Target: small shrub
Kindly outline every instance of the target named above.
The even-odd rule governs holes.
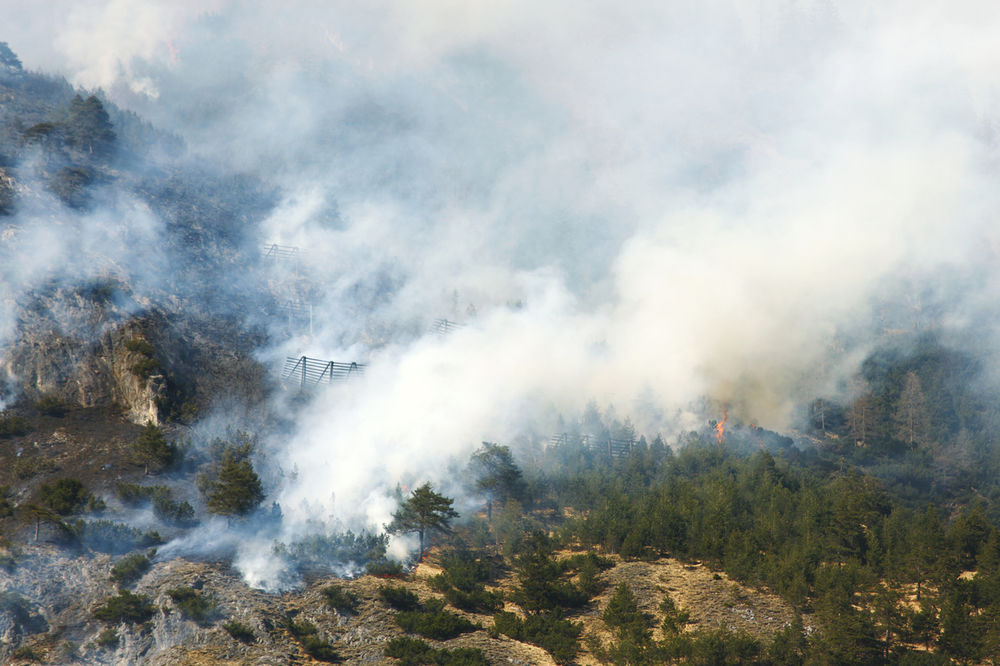
[[[15,649],[10,655],[15,659],[25,661],[41,662],[44,658],[42,654],[38,652],[30,646],[22,646]]]
[[[30,423],[24,418],[20,416],[11,414],[2,414],[0,417],[0,437],[7,437],[24,435],[31,431]]]
[[[530,615],[523,619],[511,612],[499,612],[494,617],[494,630],[517,640],[534,644],[548,651],[559,665],[572,663],[579,648],[579,637],[582,631],[582,625],[563,619],[558,612],[549,612]]]
[[[120,585],[127,586],[141,578],[152,566],[150,555],[142,554],[136,554],[126,555],[112,567],[110,576],[112,581]],[[156,554],[154,550],[152,554]]]
[[[447,601],[455,607],[468,612],[495,612],[503,608],[503,597],[501,593],[488,591],[481,587],[470,592],[454,588],[447,589],[444,594]]]
[[[12,465],[12,469],[16,477],[20,480],[28,480],[42,474],[46,474],[55,470],[56,468],[55,464],[48,459],[40,456],[32,456],[34,457],[23,456],[15,459]]]
[[[333,663],[339,663],[343,660],[328,641],[321,639],[316,635],[312,635],[305,638],[302,642],[303,647],[310,656],[318,661]]]
[[[400,612],[395,617],[397,624],[405,631],[436,640],[447,640],[481,627],[452,612],[443,610],[443,603],[438,600],[428,600],[425,609]]]
[[[214,599],[200,593],[192,588],[174,588],[166,592],[185,617],[199,624],[204,624],[210,621],[217,608],[217,604]]]
[[[144,379],[148,378],[153,375],[158,373],[160,369],[160,364],[156,359],[150,358],[143,358],[135,363],[130,367],[130,371],[137,377]]]
[[[69,515],[84,507],[91,498],[91,494],[77,478],[63,478],[51,483],[42,483],[39,493],[42,501],[55,512],[61,515]]]
[[[155,349],[148,341],[142,338],[132,338],[126,342],[125,346],[128,351],[144,355],[144,356],[151,357],[155,355]]]
[[[149,597],[145,595],[135,594],[123,589],[118,596],[107,598],[103,604],[94,610],[93,615],[96,619],[115,624],[125,622],[134,624],[145,622],[153,616],[155,609]]]
[[[84,523],[81,521],[78,527],[78,536],[84,546],[96,551],[112,554],[123,554],[138,549],[150,548],[162,544],[163,540],[156,531],[145,532],[127,525],[106,520],[101,520]]]
[[[190,525],[195,522],[194,511],[193,507],[187,501],[177,502],[173,501],[169,496],[159,495],[154,495],[152,503],[154,515],[165,523],[182,526]]]
[[[138,484],[119,482],[116,486],[116,493],[120,500],[124,503],[131,506],[138,506],[150,501],[155,493],[160,492],[165,492],[169,493],[169,489],[165,486],[145,486]]]
[[[50,395],[42,398],[35,403],[35,409],[40,413],[51,416],[60,417],[64,415],[68,410],[66,403],[57,396]]]
[[[317,626],[306,620],[298,623],[288,617],[285,622],[285,628],[296,638],[311,657],[319,661],[338,663],[342,660],[327,640],[319,639]]]
[[[488,666],[489,662],[481,650],[474,648],[458,648],[453,650],[435,649],[424,641],[405,636],[401,636],[389,641],[384,649],[384,655],[399,660],[403,666],[414,666],[422,664],[435,664],[455,666]]]
[[[379,587],[377,594],[379,600],[397,611],[412,611],[420,608],[420,604],[419,597],[414,593],[401,586],[388,586],[384,585]]]
[[[103,648],[112,648],[117,646],[119,641],[119,637],[116,629],[110,627],[103,630],[99,635],[95,641],[96,645]]]
[[[403,564],[397,561],[385,559],[380,559],[366,563],[365,568],[367,573],[374,576],[388,578],[401,577],[403,574]]]
[[[356,612],[358,605],[358,598],[351,592],[338,585],[331,585],[321,589],[321,593],[324,597],[329,607],[343,613],[352,613]]]
[[[433,663],[433,653],[437,651],[423,640],[405,636],[400,636],[389,641],[384,648],[385,656],[400,660],[406,666],[412,665]]]
[[[8,517],[14,514],[14,505],[10,500],[10,491],[8,486],[0,486],[0,518]]]
[[[231,637],[238,641],[245,643],[252,643],[256,641],[256,636],[251,626],[232,620],[221,625],[223,629],[229,633]]]

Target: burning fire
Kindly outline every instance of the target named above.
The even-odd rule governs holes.
[[[723,417],[721,421],[716,424],[715,428],[717,441],[721,444],[725,442],[725,424],[728,418],[728,416],[725,407],[723,407]]]

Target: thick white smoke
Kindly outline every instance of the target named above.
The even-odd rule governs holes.
[[[200,157],[268,178],[285,192],[261,239],[301,248],[301,274],[315,286],[303,296],[313,307],[313,336],[286,341],[262,353],[276,362],[288,355],[370,362],[366,377],[317,395],[280,451],[288,475],[276,490],[290,536],[311,517],[377,529],[390,518],[397,481],[443,478],[444,460],[465,457],[484,438],[505,441],[530,428],[542,433],[561,414],[579,413],[590,400],[612,405],[650,431],[664,427],[639,406],[674,415],[703,395],[728,405],[737,416],[776,428],[788,426],[805,398],[834,394],[880,326],[872,310],[879,303],[907,297],[892,286],[970,271],[991,272],[996,260],[996,96],[992,77],[1000,62],[1000,13],[991,2],[761,2],[498,2],[485,5],[444,0],[317,3],[217,2],[205,13],[185,4],[115,0],[52,15],[57,44],[28,29],[6,37],[28,67],[59,67],[82,85],[104,87],[114,98],[186,137]],[[945,325],[990,317],[994,278],[949,304]],[[464,320],[469,326],[445,338],[424,334],[434,317]],[[36,28],[39,14],[19,13]]]

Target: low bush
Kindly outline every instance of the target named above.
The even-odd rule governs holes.
[[[453,666],[486,666],[490,663],[480,649],[472,648],[458,648],[453,650],[441,649],[434,649],[424,641],[404,636],[390,640],[383,651],[386,656],[399,660],[403,666],[414,666],[424,664],[435,664]]]
[[[5,414],[0,414],[0,437],[7,437],[24,435],[31,431],[30,423],[23,417],[16,415],[3,413]]]
[[[130,371],[137,377],[144,379],[148,378],[153,375],[158,373],[160,369],[160,364],[155,358],[143,358],[130,367]]]
[[[378,599],[390,607],[398,611],[410,611],[419,609],[421,605],[418,596],[414,593],[401,586],[393,586],[381,585],[377,592]]]
[[[170,491],[168,487],[159,485],[153,486],[145,486],[138,484],[119,482],[116,486],[116,494],[122,502],[130,506],[139,506],[151,501],[154,494],[166,492],[168,495]]]
[[[215,613],[218,605],[215,600],[189,587],[171,589],[166,592],[177,607],[186,618],[203,625],[209,622]]]
[[[42,474],[46,474],[55,470],[57,466],[50,460],[40,456],[22,456],[15,459],[11,466],[16,477],[20,480],[28,480]]]
[[[482,627],[469,621],[463,617],[449,611],[443,610],[443,604],[440,600],[432,599],[425,604],[424,608],[397,613],[395,618],[396,622],[404,631],[417,634],[423,637],[438,640],[447,640]]]
[[[8,486],[0,486],[0,518],[11,516],[14,512],[14,505],[10,498],[10,491]]]
[[[37,411],[43,414],[51,416],[60,417],[64,415],[68,410],[67,404],[59,397],[50,395],[46,396],[35,402],[34,406]]]
[[[306,620],[298,623],[288,617],[285,622],[285,627],[299,642],[310,656],[318,661],[333,663],[340,663],[342,659],[329,642],[320,638],[316,626]]]
[[[151,618],[155,612],[155,608],[148,596],[132,593],[126,590],[121,590],[117,596],[107,598],[104,603],[93,611],[93,618],[114,624],[126,622],[133,624],[145,622]]]
[[[39,493],[42,502],[59,515],[69,515],[81,509],[88,504],[91,498],[91,494],[77,478],[63,478],[51,483],[43,483],[40,488]]]
[[[155,349],[146,339],[136,337],[131,339],[126,342],[125,346],[128,351],[141,354],[148,357],[152,357],[155,353]]]
[[[33,648],[29,646],[21,646],[12,651],[11,656],[14,660],[37,662],[42,662],[44,659],[44,655]]]
[[[136,581],[151,568],[152,564],[150,557],[156,552],[154,550],[150,555],[137,553],[125,556],[112,567],[110,576],[112,581],[119,585],[126,586]]]
[[[351,592],[338,585],[331,585],[321,589],[320,591],[329,607],[343,613],[352,613],[356,612],[358,605],[358,598]]]
[[[444,593],[447,601],[455,607],[468,612],[485,612],[490,613],[500,610],[503,606],[503,595],[498,592],[491,592],[481,587],[468,592],[455,588],[448,588]]]
[[[253,630],[249,625],[241,623],[237,621],[231,620],[221,625],[223,629],[229,633],[231,637],[238,641],[245,643],[252,643],[256,641],[256,636]]]
[[[154,514],[157,518],[166,523],[179,526],[189,526],[196,522],[193,508],[187,501],[177,502],[172,500],[169,496],[159,495],[154,495],[152,505]]]
[[[516,640],[530,643],[541,647],[551,654],[554,660],[559,664],[568,664],[572,663],[579,648],[579,637],[582,631],[582,625],[565,620],[558,612],[548,612],[528,615],[524,619],[510,612],[499,612],[494,617],[494,631],[508,636]]]
[[[150,548],[162,544],[163,540],[156,531],[145,532],[127,525],[106,520],[86,522],[79,521],[76,526],[78,537],[84,546],[92,550],[112,554],[123,554],[138,549]]]
[[[119,641],[119,637],[116,629],[111,627],[105,629],[100,633],[95,641],[96,645],[103,648],[112,648],[117,646]]]
[[[315,572],[334,572],[330,563],[341,563],[361,567],[384,558],[387,537],[366,532],[355,533],[348,531],[343,533],[327,534],[314,534],[289,544],[279,543],[274,547],[275,554],[287,560],[296,570]]]
[[[403,566],[400,562],[383,558],[366,563],[365,568],[367,573],[377,577],[390,578],[401,577],[403,574]]]

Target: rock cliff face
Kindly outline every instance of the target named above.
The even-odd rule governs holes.
[[[55,287],[43,293],[36,293],[25,303],[16,305],[17,323],[14,339],[3,359],[3,368],[19,392],[33,401],[44,396],[53,396],[68,404],[90,407],[114,404],[134,423],[160,422],[160,409],[166,393],[166,380],[151,354],[141,351],[152,347],[145,341],[145,329],[152,327],[148,317],[129,315],[135,303],[115,302],[114,285],[109,282],[81,288]]]
[[[54,287],[14,305],[17,321],[13,340],[7,350],[0,349],[0,370],[5,372],[16,393],[32,400],[51,395],[68,404],[91,407],[115,405],[134,424],[159,423],[168,415],[175,416],[213,398],[235,394],[246,403],[254,403],[263,396],[266,373],[250,356],[254,343],[240,339],[236,328],[210,319],[185,317],[144,306],[111,279],[82,287]]]

